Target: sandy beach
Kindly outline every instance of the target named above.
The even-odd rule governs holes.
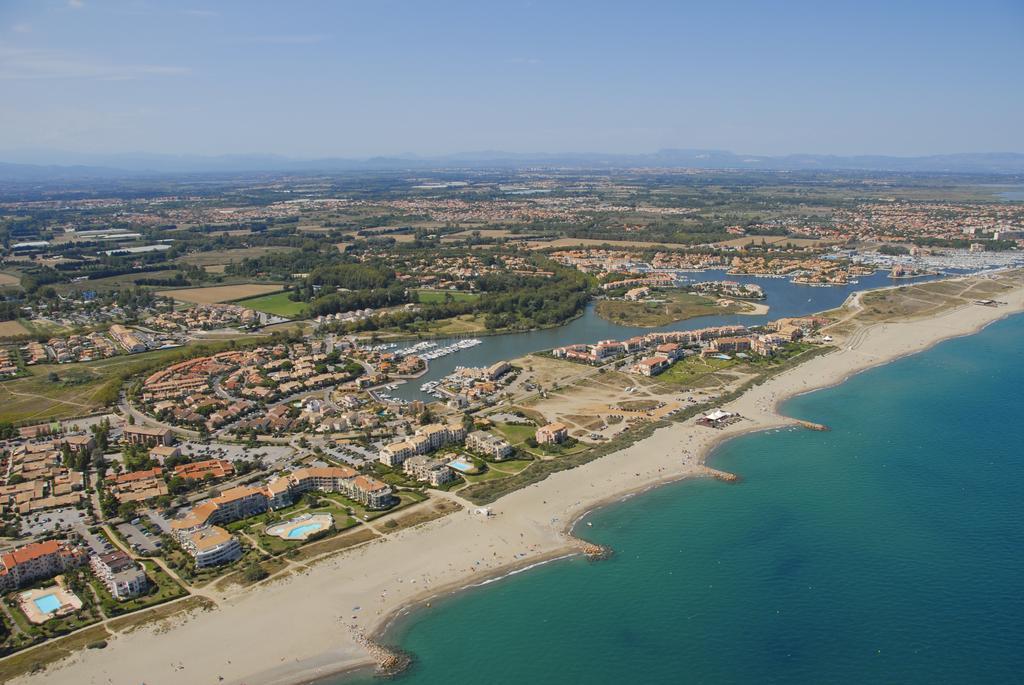
[[[666,427],[632,446],[503,497],[490,506],[495,516],[487,518],[473,513],[473,505],[463,501],[465,510],[331,557],[304,571],[248,591],[235,590],[215,597],[220,608],[113,637],[105,650],[84,650],[48,668],[44,674],[16,679],[17,683],[189,685],[209,683],[260,685],[291,685],[374,662],[355,638],[350,624],[371,635],[382,629],[397,612],[423,607],[428,599],[526,566],[577,552],[579,547],[566,532],[580,515],[604,503],[667,481],[709,475],[703,461],[717,443],[740,434],[795,424],[775,410],[788,397],[842,382],[854,373],[922,350],[942,340],[975,332],[993,321],[1024,310],[1024,285],[998,297],[1007,304],[997,307],[966,305],[927,319],[871,325],[839,344],[837,351],[814,358],[759,385],[723,407],[745,418],[721,431],[698,426],[692,420]]]

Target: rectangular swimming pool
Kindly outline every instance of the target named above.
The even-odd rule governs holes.
[[[61,607],[61,601],[55,596],[57,595],[51,593],[34,599],[33,602],[40,611],[45,614],[53,613]]]

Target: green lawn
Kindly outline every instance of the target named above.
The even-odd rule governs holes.
[[[656,377],[657,382],[674,385],[683,385],[692,384],[703,376],[737,365],[741,361],[734,358],[729,360],[710,358],[702,358],[698,355],[694,355],[674,363],[671,367]]]
[[[417,291],[419,301],[424,304],[443,303],[450,297],[452,301],[457,302],[475,301],[479,299],[479,294],[470,292],[447,290],[435,290],[425,289]]]
[[[526,440],[534,436],[536,432],[536,426],[504,423],[495,423],[495,430],[502,435],[508,441],[515,446],[519,446]]]
[[[476,475],[471,475],[463,474],[463,478],[470,483],[475,483],[490,480],[509,477],[519,473],[528,467],[533,463],[533,459],[512,459],[507,461],[495,462],[487,462],[487,469],[484,473]]]
[[[321,493],[321,499],[326,499],[335,502],[343,509],[351,509],[357,519],[368,521],[393,512],[410,505],[428,499],[425,494],[414,491],[400,491],[395,494],[399,500],[398,504],[386,510],[368,510],[363,506],[339,493]]]
[[[650,327],[664,326],[671,323],[701,316],[737,313],[744,311],[746,306],[739,304],[722,307],[718,306],[715,298],[674,290],[655,292],[649,300],[637,302],[613,299],[603,299],[597,302],[596,313],[602,318],[623,325]]]
[[[281,292],[235,301],[234,304],[270,314],[287,318],[299,318],[304,315],[306,308],[306,303],[289,300],[289,292]]]

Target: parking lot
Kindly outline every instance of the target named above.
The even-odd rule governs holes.
[[[141,518],[136,518],[131,522],[118,525],[116,529],[128,542],[131,548],[139,554],[146,555],[153,555],[158,553],[162,545],[158,535],[148,530]]]
[[[358,468],[366,461],[372,461],[376,459],[376,455],[370,450],[358,445],[351,445],[339,444],[332,448],[329,443],[323,446],[324,453],[336,459]]]
[[[295,454],[294,449],[286,445],[262,445],[257,448],[251,448],[241,445],[216,443],[206,444],[191,442],[185,442],[180,445],[181,453],[196,459],[225,459],[230,461],[249,460],[259,457],[267,468],[279,468],[291,461]]]
[[[88,547],[93,554],[100,555],[111,552],[117,549],[104,535],[90,533],[86,527],[80,527],[77,531],[82,537]]]
[[[148,509],[143,513],[149,520],[159,528],[162,533],[168,534],[172,533],[171,525],[169,520],[157,511],[152,509]]]
[[[55,531],[59,529],[66,530],[83,526],[89,524],[84,510],[79,510],[72,507],[68,507],[54,510],[42,511],[22,518],[22,532],[31,536],[41,536]]]

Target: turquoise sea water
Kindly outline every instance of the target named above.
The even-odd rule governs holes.
[[[737,485],[702,480],[666,486],[595,512],[578,530],[584,537],[614,547],[615,557],[599,563],[576,559],[553,563],[450,598],[405,620],[389,638],[415,655],[414,669],[396,681],[404,685],[467,683],[1007,683],[1024,679],[1024,402],[1023,315],[995,324],[978,335],[945,342],[929,351],[862,374],[840,386],[791,400],[784,410],[791,415],[829,424],[831,433],[789,430],[752,435],[725,443],[713,456],[713,465],[743,475]]]

